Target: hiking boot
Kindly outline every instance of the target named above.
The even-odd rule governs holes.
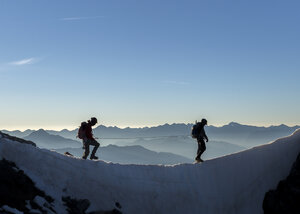
[[[195,161],[199,163],[200,162],[205,162],[200,158],[195,158]]]
[[[91,155],[90,158],[92,160],[97,160],[99,158],[97,156],[93,155]]]

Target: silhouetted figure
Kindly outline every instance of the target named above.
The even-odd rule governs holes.
[[[84,130],[84,134],[82,138],[83,142],[83,145],[85,150],[83,155],[82,158],[85,159],[88,157],[90,151],[89,149],[90,145],[93,145],[94,147],[90,156],[90,159],[98,159],[98,158],[95,154],[97,150],[100,145],[94,138],[92,132],[92,126],[93,126],[97,123],[97,119],[94,117],[92,117],[90,121],[89,119],[88,121],[85,125]]]
[[[201,160],[201,155],[203,154],[206,149],[205,141],[205,139],[207,143],[208,142],[208,138],[205,132],[204,127],[206,124],[207,126],[207,121],[206,119],[202,119],[201,122],[196,123],[196,125],[194,125],[192,133],[193,137],[197,139],[198,146],[197,155],[195,159],[198,162],[203,162],[202,158]]]

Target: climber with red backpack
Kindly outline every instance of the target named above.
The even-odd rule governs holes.
[[[90,121],[89,119],[88,122],[82,122],[81,125],[78,130],[78,134],[77,137],[83,141],[84,154],[83,154],[82,158],[85,159],[87,158],[90,152],[89,147],[90,145],[94,146],[94,147],[90,156],[91,161],[92,160],[94,159],[98,159],[98,158],[95,154],[97,150],[100,145],[95,139],[93,136],[92,131],[92,126],[93,126],[97,123],[97,119],[94,117],[92,117]]]

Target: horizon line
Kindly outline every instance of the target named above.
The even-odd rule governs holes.
[[[101,126],[107,127],[108,128],[112,127],[114,128],[125,129],[129,128],[132,129],[136,129],[153,128],[168,125],[179,125],[183,124],[186,125],[195,124],[193,123],[164,123],[164,124],[149,126],[126,126],[108,125],[100,124],[94,128],[92,129],[95,129]],[[62,130],[72,131],[76,130],[80,126],[78,126],[71,128],[72,127],[62,128],[41,128],[43,127],[38,128],[34,127],[35,128],[25,128],[27,129],[21,128],[12,128],[14,129],[1,128],[0,131],[8,131],[12,132],[13,131],[17,131],[24,132],[28,130],[36,131],[42,129],[46,131],[64,131]],[[283,123],[279,124],[258,125],[248,124],[244,124],[237,122],[232,122],[234,121],[225,124],[219,125],[210,124],[212,125],[206,125],[209,127],[214,127],[219,128],[223,127],[227,125],[234,124],[238,124],[244,126],[260,127],[265,128],[282,126],[292,127],[296,127],[300,125],[296,124],[298,125],[288,125]]]

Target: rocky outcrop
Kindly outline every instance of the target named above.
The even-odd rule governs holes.
[[[112,209],[114,210],[104,211],[96,211],[87,213],[86,211],[90,205],[90,204],[89,200],[85,199],[78,199],[72,198],[69,196],[67,197],[63,197],[62,200],[67,208],[68,213],[71,214],[122,214],[121,210],[120,212],[121,206],[117,201],[115,204],[116,208]]]
[[[15,213],[34,214],[38,213],[47,214],[56,214],[55,208],[53,204],[54,203],[54,199],[46,194],[41,190],[36,187],[34,182],[21,170],[17,167],[15,163],[2,159],[0,162],[0,213],[7,214]],[[90,205],[90,201],[86,199],[75,199],[68,196],[61,198],[66,208],[66,211],[70,214],[87,214],[86,211]],[[121,214],[121,206],[117,201],[114,209],[107,211],[99,211],[89,212],[88,214]]]
[[[63,200],[64,204],[67,208],[68,213],[85,214],[86,212],[86,211],[90,205],[90,202],[86,199],[79,199],[79,200],[72,198],[68,196],[69,197],[62,197],[62,202]]]
[[[26,175],[23,170],[19,169],[15,163],[7,160],[3,158],[0,162],[0,213],[7,214],[21,213],[28,214],[34,214],[38,213],[47,214],[54,214],[58,213],[55,209],[54,202],[53,198],[45,194],[45,192],[37,188],[31,178]],[[87,199],[75,199],[68,196],[62,198],[62,200],[67,212],[70,214],[87,214],[86,211],[90,205],[90,201]],[[34,142],[26,140],[16,137],[0,132],[0,139],[9,140],[17,142],[24,144],[28,144],[36,147],[36,144]],[[121,206],[117,201],[114,209],[107,211],[99,211],[89,212],[88,214],[121,214]]]
[[[271,190],[266,193],[263,203],[264,214],[300,214],[300,154],[299,154],[296,161],[293,165],[290,173],[288,177],[284,180],[280,181],[278,185],[276,190]]]
[[[21,143],[28,144],[32,145],[36,147],[36,144],[35,143],[31,141],[25,140],[24,139],[13,136],[11,136],[2,132],[0,132],[0,138],[4,138],[14,141]]]
[[[2,206],[17,209],[17,210],[26,214],[37,213],[32,211],[33,210],[37,211],[38,210],[42,213],[56,213],[53,207],[52,203],[54,199],[47,195],[42,191],[36,187],[33,181],[21,170],[12,162],[11,162],[4,159],[0,161],[0,213],[10,213]]]

